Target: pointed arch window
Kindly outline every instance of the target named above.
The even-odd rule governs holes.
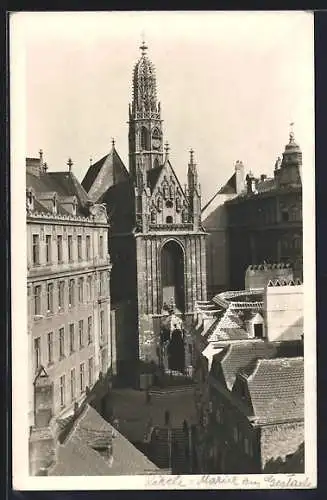
[[[141,129],[141,149],[146,151],[149,150],[149,142],[150,144],[149,136],[149,132],[148,130],[144,125]]]
[[[152,135],[152,138],[155,139],[160,139],[160,133],[158,128],[154,128]]]

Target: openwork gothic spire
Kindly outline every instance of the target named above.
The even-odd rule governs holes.
[[[133,75],[133,92],[132,115],[136,118],[158,118],[160,108],[158,108],[157,98],[156,81],[155,68],[153,64],[147,56],[147,50],[148,48],[145,42],[143,41],[140,47],[141,52],[141,56],[134,68]]]

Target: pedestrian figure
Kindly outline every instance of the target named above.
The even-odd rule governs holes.
[[[149,404],[151,403],[151,396],[149,388],[147,386],[146,393],[146,403]]]

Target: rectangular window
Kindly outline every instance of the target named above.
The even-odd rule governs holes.
[[[73,260],[73,240],[72,235],[68,235],[68,258],[69,262],[72,262]]]
[[[75,349],[75,334],[74,325],[73,323],[69,325],[69,335],[70,349],[70,353],[73,353]]]
[[[60,359],[64,357],[65,355],[64,337],[64,329],[63,327],[59,329],[59,355]]]
[[[38,338],[34,339],[34,352],[35,368],[36,370],[40,367],[41,363],[41,340],[39,336]]]
[[[61,407],[64,407],[65,405],[65,375],[62,375],[60,378],[60,401]]]
[[[80,349],[83,348],[84,344],[84,326],[83,320],[79,320],[79,345]]]
[[[76,395],[76,372],[75,368],[72,368],[70,372],[70,385],[71,399],[72,403],[75,399]]]
[[[104,273],[100,272],[99,281],[100,288],[99,293],[101,298],[103,295],[103,274]]]
[[[89,315],[88,320],[87,332],[88,334],[88,344],[91,344],[92,342],[92,317],[90,316]]]
[[[83,393],[85,389],[85,365],[86,364],[82,363],[80,365],[80,393]]]
[[[62,263],[63,259],[62,246],[62,235],[58,235],[57,238],[57,253],[58,263]]]
[[[42,286],[38,285],[34,287],[34,315],[40,315],[41,313],[41,287]]]
[[[88,382],[89,388],[91,388],[93,384],[94,368],[94,362],[93,358],[89,358],[88,363]]]
[[[33,265],[39,265],[40,263],[40,239],[39,235],[35,234],[32,237],[32,245],[33,247],[32,251]]]
[[[84,298],[83,295],[84,295],[83,292],[84,280],[83,278],[79,278],[78,281],[78,297],[79,303],[83,303]]]
[[[58,294],[58,305],[59,309],[63,309],[64,307],[64,291],[65,283],[64,281],[60,281],[59,283]]]
[[[49,332],[47,336],[48,350],[48,364],[52,364],[53,362],[53,332]]]
[[[104,339],[104,312],[102,309],[100,312],[100,338],[102,342]]]
[[[103,258],[103,237],[104,236],[100,235],[99,240],[99,255],[102,260]]]
[[[74,281],[75,280],[71,279],[69,281],[69,306],[74,306]]]
[[[92,278],[93,277],[89,276],[87,278],[87,300],[88,302],[91,301],[92,295]]]
[[[47,311],[49,312],[53,312],[53,283],[48,283],[47,286]]]
[[[51,235],[46,235],[46,263],[49,264],[50,264],[52,260],[51,244]]]
[[[78,235],[77,238],[78,257],[78,260],[81,261],[82,259],[82,236],[80,235]]]
[[[91,258],[91,244],[90,235],[87,235],[86,238],[86,260],[88,260],[88,262]]]

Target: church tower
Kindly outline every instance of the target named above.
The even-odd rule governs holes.
[[[140,47],[141,52],[141,56],[134,68],[133,75],[133,97],[132,102],[129,106],[129,168],[131,176],[135,179],[139,167],[143,168],[147,171],[162,164],[163,160],[163,136],[162,131],[161,108],[160,104],[157,100],[156,78],[154,66],[147,56],[147,47],[144,41]]]
[[[192,360],[192,338],[190,331],[196,301],[206,301],[206,235],[201,220],[201,197],[197,166],[192,149],[188,166],[185,169],[186,185],[181,183],[172,165],[169,145],[163,139],[161,108],[157,98],[157,86],[155,69],[147,54],[147,48],[144,41],[140,47],[141,54],[133,70],[132,91],[132,101],[129,107],[129,173],[125,168],[115,148],[105,157],[90,168],[83,185],[91,192],[101,194],[98,202],[105,203],[110,219],[109,251],[113,265],[111,276],[111,309],[118,338],[117,357],[118,374],[125,372],[127,378],[134,367],[133,382],[146,372],[154,364],[164,370],[168,369],[187,372]]]

